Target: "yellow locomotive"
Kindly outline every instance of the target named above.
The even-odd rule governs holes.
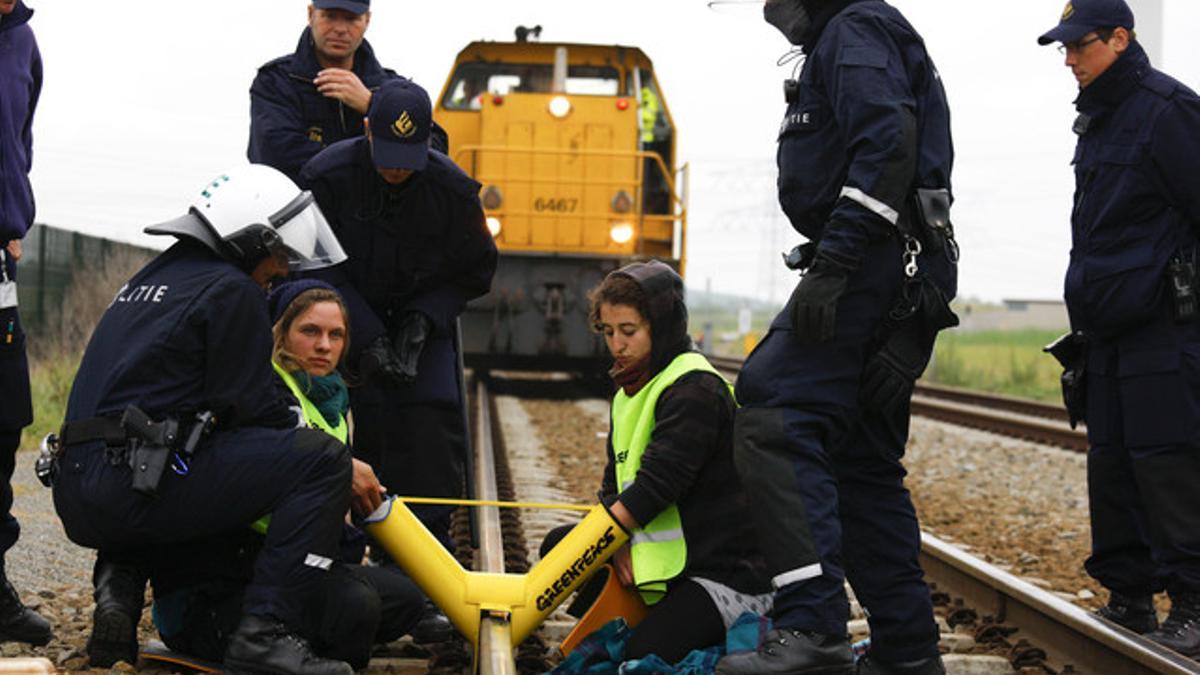
[[[482,184],[481,197],[489,227],[501,254],[491,293],[471,304],[463,317],[464,350],[468,363],[478,366],[569,368],[594,363],[604,355],[603,344],[588,326],[586,293],[610,271],[630,261],[655,257],[683,271],[685,261],[687,166],[675,167],[675,128],[648,57],[637,47],[533,42],[526,40],[532,29],[518,28],[515,42],[472,42],[461,51],[434,107],[435,120],[449,132],[451,159]]]

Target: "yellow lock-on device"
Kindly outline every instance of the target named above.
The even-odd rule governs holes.
[[[477,647],[482,613],[502,612],[510,617],[512,641],[514,647],[536,629],[552,611],[604,564],[628,540],[629,535],[603,505],[596,505],[547,555],[523,575],[466,571],[398,497],[382,504],[365,522],[366,530],[446,615],[465,638]]]

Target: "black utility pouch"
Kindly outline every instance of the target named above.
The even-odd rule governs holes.
[[[944,251],[951,261],[957,262],[960,254],[950,219],[950,209],[953,199],[949,190],[945,188],[917,188],[913,198],[914,210],[916,215],[913,234],[919,239],[927,251],[935,252]]]
[[[161,422],[155,422],[136,406],[130,405],[125,409],[121,422],[128,439],[128,462],[132,470],[131,486],[134,491],[149,497],[155,497],[164,472],[170,460],[179,439],[179,426],[177,420],[169,418]]]
[[[1196,249],[1192,247],[1179,250],[1171,258],[1168,263],[1167,272],[1171,294],[1173,315],[1177,323],[1188,323],[1196,319],[1199,310],[1196,287],[1197,283],[1197,259]]]
[[[1043,352],[1050,354],[1061,364],[1064,369],[1060,379],[1064,406],[1067,410],[1071,427],[1074,429],[1079,421],[1085,420],[1086,412],[1086,364],[1087,342],[1083,332],[1075,331],[1061,336],[1052,343],[1043,348]]]

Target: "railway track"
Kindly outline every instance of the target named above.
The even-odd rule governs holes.
[[[1071,429],[1066,412],[1062,406],[1036,401],[925,383],[917,383],[912,401],[912,414],[924,417],[1086,453],[1088,447],[1085,427]],[[741,369],[742,360],[724,357],[709,357],[717,369],[734,378]]]
[[[937,594],[959,607],[955,610],[961,617],[964,608],[975,617],[985,617],[975,631],[975,640],[1006,653],[1014,668],[1031,665],[1053,673],[1200,673],[1200,665],[1102,620],[1051,593],[965,553],[932,535],[924,534],[920,561]],[[475,445],[475,498],[512,500],[511,487],[506,487],[504,441],[485,377],[477,378],[472,390]],[[526,546],[515,511],[486,506],[478,511],[479,570],[518,573],[529,568],[524,553]],[[545,647],[539,643],[514,651],[503,614],[486,616],[481,629],[476,667],[479,673],[513,674],[546,668],[534,663]],[[989,406],[996,415],[1008,415],[1012,420],[1038,421],[1043,425],[1065,425],[1050,412],[1034,414],[1043,405],[1012,399],[1000,403],[973,393],[943,388],[925,389],[921,395],[947,407],[967,409]],[[718,367],[729,372],[736,364],[718,360]],[[504,513],[512,514],[506,523]]]

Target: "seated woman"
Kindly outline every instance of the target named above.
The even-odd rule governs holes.
[[[190,551],[173,552],[171,565],[159,565],[154,574],[154,621],[166,645],[176,651],[210,660],[219,660],[241,614],[242,594],[270,520],[267,515],[251,526],[215,541],[197,543]],[[281,382],[281,395],[291,397],[302,422],[346,442],[348,396],[345,382],[335,370],[349,340],[347,312],[338,293],[324,281],[302,280],[281,284],[269,298],[274,326],[273,364]],[[392,641],[407,633],[418,621],[424,608],[424,596],[411,580],[394,567],[362,567],[363,535],[347,524],[343,560],[330,563],[325,583],[304,602],[303,626],[296,626],[317,654],[349,663],[357,669],[367,666],[372,645]],[[367,515],[380,505],[384,491],[369,465],[354,459],[352,509]]]
[[[736,405],[730,387],[701,354],[692,350],[681,278],[668,265],[655,261],[631,264],[611,273],[590,295],[592,320],[616,362],[609,373],[619,388],[612,402],[607,464],[600,494],[612,513],[631,533],[630,542],[613,556],[616,576],[628,587],[636,587],[650,609],[626,643],[625,661],[655,654],[670,664],[679,661],[692,650],[723,644],[727,629],[744,610],[762,614],[769,610],[771,596],[765,564],[748,527],[747,501],[732,461],[732,431]],[[562,529],[548,534],[547,543],[566,534]]]

